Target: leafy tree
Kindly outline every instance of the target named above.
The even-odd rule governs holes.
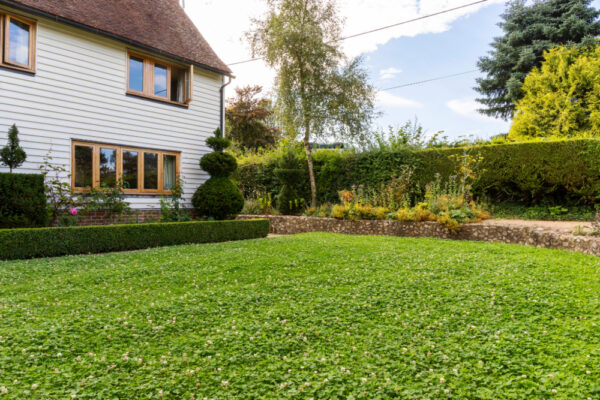
[[[273,115],[274,113],[271,100],[258,97],[262,91],[262,86],[248,86],[236,89],[236,97],[229,99],[229,104],[226,110],[227,135],[231,140],[240,145],[245,149],[257,150],[261,148],[273,146],[278,140],[280,133],[279,129],[273,125]]]
[[[600,136],[600,46],[573,46],[553,49],[546,53],[541,68],[535,68],[525,80],[523,87],[524,97],[517,104],[515,118],[508,137],[514,139],[535,138],[551,136],[556,137],[581,137]]]
[[[481,58],[478,64],[480,70],[488,76],[477,79],[477,91],[483,96],[477,100],[485,106],[480,112],[489,116],[508,119],[513,116],[515,103],[523,97],[522,85],[526,76],[533,68],[541,66],[544,51],[563,45],[593,43],[593,38],[600,33],[600,24],[597,20],[600,12],[590,6],[591,0],[536,0],[532,3],[526,0],[512,0],[502,16],[503,21],[498,25],[504,30],[504,35],[494,39],[489,55]]]
[[[8,132],[8,143],[5,147],[0,150],[0,162],[4,165],[8,166],[11,174],[14,168],[15,169],[21,166],[26,160],[27,156],[24,150],[20,147],[18,135],[19,133],[18,129],[14,123]]]
[[[334,0],[268,0],[269,12],[263,19],[253,20],[254,26],[247,36],[254,54],[263,57],[269,66],[277,69],[276,82],[277,98],[276,109],[285,133],[291,137],[298,137],[302,139],[307,159],[311,191],[311,204],[317,206],[317,190],[311,150],[311,140],[320,138],[362,141],[368,134],[371,123],[375,115],[374,108],[375,90],[367,82],[368,77],[360,58],[347,61],[340,46],[341,22]]]

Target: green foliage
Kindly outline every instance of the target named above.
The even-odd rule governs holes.
[[[236,88],[236,98],[229,99],[229,103],[226,110],[227,136],[246,150],[254,150],[275,145],[280,136],[280,132],[274,123],[274,112],[272,104],[270,100],[265,98],[258,98],[262,90],[262,86],[247,86],[240,88]]]
[[[277,116],[284,132],[292,138],[300,137],[304,145],[310,184],[312,206],[316,206],[317,194],[311,147],[311,141],[325,137],[361,142],[367,136],[375,116],[374,103],[376,92],[369,83],[368,74],[360,58],[348,61],[342,50],[340,40],[343,22],[338,13],[334,0],[278,0],[268,2],[268,12],[264,18],[255,20],[253,28],[247,35],[254,54],[262,57],[268,65],[276,70]]]
[[[2,263],[0,281],[2,371],[0,386],[7,389],[1,400],[78,399],[212,399],[494,399],[596,399],[600,375],[598,294],[600,290],[600,258],[581,254],[505,244],[315,233],[251,241],[171,247],[132,252]],[[230,221],[232,235],[239,227]]]
[[[129,204],[124,198],[124,193],[121,185],[119,182],[113,187],[103,185],[100,187],[91,188],[90,193],[83,198],[83,213],[87,212],[104,211],[112,222],[116,218],[129,214],[131,211]]]
[[[160,204],[161,209],[160,222],[185,222],[193,220],[186,209],[185,209],[182,198],[183,194],[183,179],[178,178],[176,183],[171,190],[171,194],[167,197],[161,197]]]
[[[244,205],[244,198],[239,188],[229,179],[225,177],[212,177],[199,187],[192,199],[192,204],[200,215],[213,218],[217,220],[232,218],[242,210]]]
[[[64,225],[73,225],[74,218],[68,219],[60,218],[63,216],[68,216],[70,210],[80,208],[83,204],[83,198],[74,195],[70,182],[71,175],[67,172],[66,168],[59,164],[54,162],[51,156],[48,153],[44,158],[40,168],[40,172],[44,178],[46,195],[48,199],[47,206],[48,212],[52,221],[57,220],[66,224]]]
[[[7,166],[10,170],[10,174],[15,169],[21,166],[26,160],[27,156],[24,150],[20,147],[19,142],[18,134],[19,134],[17,126],[13,124],[8,133],[8,143],[5,147],[0,150],[0,164]]]
[[[477,181],[471,183],[475,198],[486,198],[489,202],[512,201],[525,205],[536,204],[560,205],[597,203],[600,195],[600,141],[591,139],[568,140],[501,144],[470,147],[469,154],[474,158],[483,159],[477,167],[480,171]],[[315,170],[321,203],[337,203],[339,190],[348,190],[353,187],[376,188],[401,175],[403,168],[409,167],[415,169],[412,178],[414,186],[419,188],[413,198],[440,174],[443,181],[447,181],[449,177],[460,173],[456,160],[464,156],[464,149],[460,148],[419,150],[377,151],[358,153],[343,153],[332,151],[323,151],[315,154]],[[278,157],[267,157],[264,163],[254,160],[242,164],[236,176],[237,181],[244,182],[244,193],[252,193],[257,189],[274,194],[281,190],[273,172],[278,162]],[[297,187],[299,197],[307,196],[310,192],[307,186]]]
[[[216,129],[214,137],[207,140],[207,144],[213,148],[215,152],[204,155],[200,162],[201,168],[210,174],[211,178],[198,188],[194,194],[192,200],[192,204],[201,216],[220,220],[233,217],[241,211],[244,205],[244,198],[240,190],[228,177],[237,169],[237,160],[231,155],[222,151],[229,146],[230,142],[222,137],[221,129]]]
[[[277,198],[277,207],[278,211],[285,215],[293,215],[301,212],[304,207],[304,199],[299,197],[298,193],[295,188],[300,181],[303,175],[299,161],[293,150],[290,150],[282,156],[278,166],[274,171],[275,176],[278,178],[282,185]]]
[[[517,103],[515,117],[509,135],[510,139],[517,140],[545,137],[567,138],[578,137],[600,137],[600,46],[596,46],[564,47],[552,49],[544,54],[545,59],[540,68],[535,68],[527,77],[523,86],[524,97]]]
[[[523,96],[522,86],[525,78],[534,67],[539,67],[542,62],[544,51],[562,45],[588,43],[594,43],[594,37],[600,34],[600,23],[597,19],[600,14],[595,8],[591,7],[591,0],[551,0],[530,2],[526,0],[514,0],[509,3],[506,12],[502,15],[503,21],[500,25],[504,32],[503,36],[496,38],[491,45],[492,49],[489,54],[479,60],[479,69],[488,76],[478,79],[476,90],[483,96],[479,100],[484,106],[482,112],[486,115],[508,119],[513,116],[515,105]]]
[[[234,221],[222,221],[167,223],[156,223],[56,228],[21,229],[6,229],[0,230],[0,260],[52,257],[67,255],[88,254],[144,249],[155,247],[179,245],[183,244],[216,242],[257,238],[267,236],[269,229],[269,222],[265,220],[238,220]]]
[[[42,227],[48,225],[48,213],[46,207],[46,203],[47,199],[45,194],[44,177],[38,174],[12,174],[0,173],[0,229],[6,228],[35,227]]]
[[[546,220],[565,221],[589,221],[593,220],[596,213],[596,208],[588,205],[578,205],[554,206],[543,204],[539,204],[530,206],[512,202],[499,202],[497,203],[491,203],[487,205],[490,212],[494,217],[504,219]]]
[[[214,177],[229,177],[237,168],[237,162],[234,156],[228,153],[220,152],[215,152],[204,155],[201,159],[200,167]]]

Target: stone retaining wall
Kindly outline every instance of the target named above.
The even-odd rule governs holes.
[[[457,233],[452,233],[436,222],[405,222],[385,220],[381,221],[369,220],[351,221],[328,218],[284,216],[275,215],[261,216],[241,215],[239,219],[262,218],[270,219],[271,234],[292,234],[312,232],[326,232],[348,234],[371,235],[382,235],[406,237],[430,237],[446,239],[497,242],[520,244],[538,247],[569,250],[600,256],[600,239],[595,237],[576,236],[542,228],[522,227],[480,223],[463,225]]]

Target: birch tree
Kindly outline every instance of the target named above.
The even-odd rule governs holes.
[[[369,133],[375,114],[374,108],[375,90],[368,82],[368,76],[359,57],[351,60],[344,55],[340,43],[343,20],[339,15],[334,0],[267,0],[269,12],[262,18],[253,20],[253,28],[246,34],[254,56],[261,56],[268,65],[276,70],[275,88],[277,97],[275,108],[285,135],[302,140],[307,159],[311,191],[311,206],[317,206],[316,182],[312,154],[311,142],[321,139],[347,140],[353,142],[362,141]]]

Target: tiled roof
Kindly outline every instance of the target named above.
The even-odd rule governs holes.
[[[0,4],[11,5],[20,8],[24,7],[30,10],[66,23],[72,23],[83,28],[87,28],[112,37],[167,55],[226,74],[231,74],[231,70],[215,53],[189,18],[177,0],[0,0]]]

